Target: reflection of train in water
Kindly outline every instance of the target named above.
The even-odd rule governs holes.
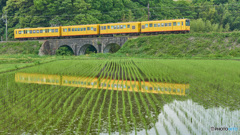
[[[140,92],[157,93],[162,94],[181,95],[185,95],[189,88],[189,84],[177,84],[169,83],[151,82],[123,80],[116,80],[100,78],[80,77],[73,76],[59,75],[36,74],[28,73],[16,73],[15,76],[15,80],[16,82],[27,83],[35,83],[40,84],[57,85],[64,86],[79,87],[88,88],[101,89],[116,90],[133,91]]]

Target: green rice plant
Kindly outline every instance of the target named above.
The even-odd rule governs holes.
[[[139,115],[144,124],[145,128],[146,134],[148,134],[147,131],[147,126],[146,121],[142,115],[141,110],[140,104],[137,97],[136,96],[135,90],[134,92],[133,90],[134,98],[137,104],[138,110]],[[128,67],[126,68],[129,68],[130,74],[130,78],[133,77],[135,82],[136,82],[136,79],[134,78],[136,78],[134,74],[133,70],[130,64],[126,66]],[[139,88],[138,89],[139,91]]]
[[[155,123],[157,122],[154,120],[150,114],[148,106],[143,98],[141,91],[140,93],[139,91],[139,95],[142,102],[147,112],[148,117],[150,118],[153,123]],[[133,69],[136,69],[134,70],[136,75],[138,78],[142,78],[141,75],[136,68],[136,67],[133,66]],[[154,127],[156,134],[159,134],[156,128],[155,124],[154,125]],[[143,81],[144,83],[144,80],[140,80]]]
[[[92,101],[93,99],[94,94],[98,91],[94,91],[96,92],[93,92],[89,101],[87,105],[84,109],[80,118],[76,132],[77,133],[79,133],[79,131],[81,127],[83,119],[84,115],[85,117],[85,112],[87,111],[88,107]],[[101,74],[100,77],[101,79]]]
[[[128,100],[130,107],[130,116],[134,123],[134,128],[135,134],[137,134],[136,121],[136,119],[133,113],[133,107],[130,95],[130,92],[128,88],[127,87]],[[125,80],[127,80],[127,68],[125,63],[124,62],[123,69],[125,72]],[[131,82],[131,77],[130,80]],[[123,72],[122,73],[123,75]]]

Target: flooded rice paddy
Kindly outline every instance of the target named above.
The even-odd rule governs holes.
[[[59,61],[46,64],[0,75],[0,134],[104,134],[166,134],[170,135],[175,134],[187,135],[188,134],[239,134],[240,122],[240,72],[236,66],[240,66],[239,62],[231,61],[185,60],[151,60],[129,59],[121,59],[117,60],[97,60]],[[95,77],[104,79],[104,83],[97,83],[98,88],[77,87],[57,85],[52,85],[40,83],[24,83],[16,82],[15,75],[20,72],[22,73],[53,74],[61,76],[69,75],[67,76],[85,77],[86,80],[93,80]],[[161,88],[158,92],[159,83],[157,82],[176,84],[189,84],[188,91],[183,95],[174,94],[174,87],[171,87],[170,92],[166,93],[161,93]],[[124,87],[123,79],[127,82],[135,82],[139,86],[137,90],[132,87]],[[114,90],[114,85],[111,85],[112,81],[117,83],[117,90]],[[165,85],[168,91],[171,86]],[[150,90],[150,84],[155,85]],[[109,87],[104,89],[104,84]],[[60,81],[64,82],[64,78]],[[67,82],[71,84],[74,82]],[[156,92],[150,92],[155,90]]]

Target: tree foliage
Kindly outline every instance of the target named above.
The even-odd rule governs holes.
[[[70,25],[91,24],[102,23],[119,22],[140,21],[144,21],[148,20],[148,11],[147,6],[149,1],[150,9],[150,20],[156,20],[180,18],[188,18],[192,20],[193,24],[193,31],[208,32],[212,29],[222,29],[222,31],[227,31],[240,30],[240,0],[213,0],[209,1],[205,0],[194,0],[190,1],[186,0],[173,1],[169,0],[16,0],[0,0],[0,15],[7,14],[8,16],[9,37],[13,39],[13,31],[15,28],[38,27],[59,26]],[[0,21],[0,36],[5,35],[5,25],[3,21]],[[205,24],[200,24],[201,21]],[[205,29],[199,29],[203,27]]]

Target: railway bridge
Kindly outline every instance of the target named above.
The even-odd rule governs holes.
[[[51,39],[45,40],[41,47],[39,51],[39,55],[55,55],[57,50],[61,47],[66,46],[69,48],[71,48],[75,56],[76,55],[83,55],[85,54],[88,47],[93,47],[96,49],[97,53],[108,53],[113,46],[116,45],[122,47],[124,43],[128,40],[128,37],[100,37],[98,38],[82,38],[64,39]]]

